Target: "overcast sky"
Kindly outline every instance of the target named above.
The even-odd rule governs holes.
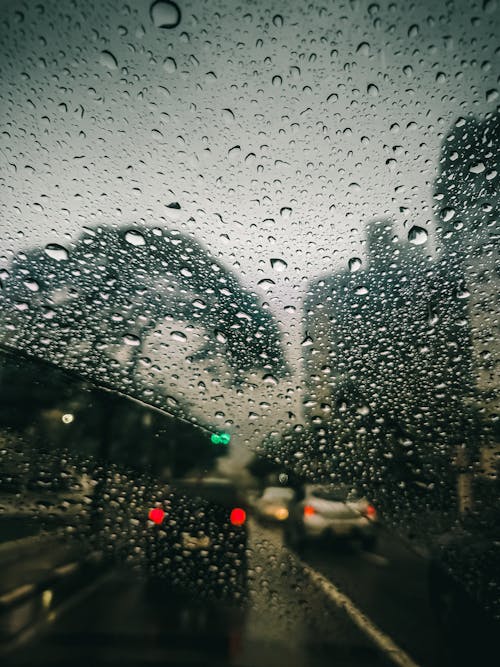
[[[498,104],[499,12],[496,0],[441,2],[258,2],[252,3],[179,1],[181,23],[172,29],[155,26],[149,2],[52,2],[3,2],[0,49],[2,99],[0,261],[5,266],[20,249],[54,241],[69,247],[85,225],[129,225],[135,222],[178,229],[193,236],[268,303],[285,333],[286,352],[296,373],[287,384],[239,393],[225,389],[209,408],[205,398],[192,412],[207,415],[207,409],[224,412],[218,423],[229,417],[252,439],[260,437],[248,423],[249,406],[268,401],[273,409],[258,408],[260,433],[288,417],[283,392],[297,386],[302,334],[301,305],[309,280],[346,267],[350,257],[362,256],[366,223],[375,218],[389,217],[403,238],[414,223],[429,228],[429,249],[432,253],[432,183],[436,173],[440,143],[458,116],[492,111]],[[188,368],[175,389],[196,405],[197,390],[191,389],[195,370]],[[294,411],[300,408],[301,394],[294,391]],[[180,212],[166,208],[172,201],[181,204]],[[257,286],[264,277],[276,284]]]

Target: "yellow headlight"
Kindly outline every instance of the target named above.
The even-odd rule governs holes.
[[[289,515],[289,511],[286,508],[282,507],[276,509],[275,514],[276,519],[283,521],[287,519]]]

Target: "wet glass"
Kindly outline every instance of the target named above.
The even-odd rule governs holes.
[[[365,627],[359,640],[359,618],[369,618],[409,659],[426,666],[478,660],[490,650],[500,618],[499,423],[498,197],[500,9],[497,0],[298,3],[170,0],[3,2],[0,29],[1,126],[0,145],[0,519],[5,570],[0,589],[0,634],[12,659],[30,661],[50,619],[91,581],[97,594],[118,582],[97,583],[111,572],[169,594],[246,611],[225,635],[224,661],[273,663],[285,646],[295,664],[313,664],[309,646],[323,646],[314,659],[320,664],[338,650],[348,663],[377,664],[400,654]],[[367,499],[371,510],[358,521],[304,515],[308,484],[316,497],[336,500]],[[193,636],[205,633],[210,615],[181,602],[168,608],[173,628],[184,619]],[[255,500],[280,485],[294,499],[265,523],[254,513]],[[167,612],[162,598],[146,597],[138,606],[141,621]],[[361,616],[338,619],[339,597],[330,586],[353,601]],[[125,600],[103,613],[101,630]]]

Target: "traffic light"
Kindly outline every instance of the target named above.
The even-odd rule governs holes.
[[[220,445],[227,445],[230,443],[231,437],[229,433],[224,432],[219,434],[215,433],[214,432],[211,436],[211,441],[213,444]]]

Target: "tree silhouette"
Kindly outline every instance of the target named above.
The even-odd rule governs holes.
[[[174,323],[178,340],[187,340],[189,327],[203,328],[205,343],[186,361],[223,360],[231,370],[231,384],[241,384],[250,370],[262,369],[280,376],[286,370],[277,323],[254,294],[242,287],[237,278],[195,241],[179,232],[135,225],[124,230],[105,227],[85,228],[79,239],[67,249],[54,244],[17,254],[1,290],[2,342],[71,369],[100,382],[163,406],[164,402],[139,371],[142,364],[146,370],[152,365],[148,355],[162,342],[160,328],[165,322]],[[174,411],[177,402],[173,399],[168,405]]]

